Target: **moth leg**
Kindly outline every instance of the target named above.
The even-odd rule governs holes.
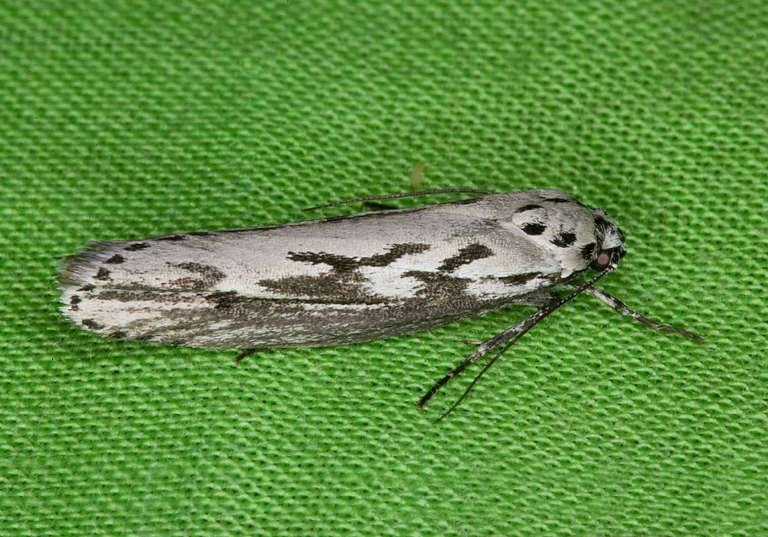
[[[689,331],[655,322],[632,310],[622,302],[615,297],[598,288],[591,286],[587,286],[584,290],[612,308],[619,313],[638,321],[651,328],[662,331],[680,334],[699,342],[704,342],[702,338]],[[575,288],[576,286],[572,284],[566,284],[566,287]]]
[[[559,304],[562,300],[561,296],[553,292],[537,292],[522,298],[529,301],[518,303],[542,305],[540,309],[529,316],[496,336],[479,343],[477,350],[468,358],[439,381],[418,401],[417,406],[421,408],[433,397],[438,390],[480,358],[495,349],[511,341],[510,345],[547,315],[555,304]]]
[[[247,357],[252,355],[256,353],[260,349],[246,349],[241,352],[241,354],[236,357],[235,362],[235,363],[239,363],[240,362]]]
[[[419,406],[423,406],[434,394],[440,387],[470,364],[491,350],[499,348],[481,371],[451,408],[440,416],[435,422],[439,422],[453,412],[470,392],[478,381],[511,346],[521,337],[542,320],[559,308],[571,301],[581,293],[594,285],[597,281],[616,268],[616,261],[609,263],[603,270],[589,280],[572,286],[573,292],[567,296],[562,296],[550,291],[535,292],[519,298],[515,303],[523,303],[534,300],[543,302],[540,308],[525,319],[498,335],[482,343],[475,353],[467,360],[434,386],[419,402]]]
[[[562,298],[557,293],[546,291],[539,291],[525,295],[516,300],[509,305],[512,305],[543,306],[554,302]],[[480,340],[462,340],[462,343],[477,346],[481,345],[484,341]]]

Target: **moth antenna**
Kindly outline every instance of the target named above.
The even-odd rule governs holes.
[[[600,279],[617,268],[617,262],[614,261],[589,281],[576,284],[577,288],[573,293],[543,306],[524,320],[511,327],[500,334],[484,342],[476,352],[432,387],[418,403],[418,407],[423,407],[441,387],[483,355],[499,346],[503,346],[474,379],[455,403],[433,423],[440,422],[453,412],[469,394],[479,380],[502,355],[527,332],[542,320],[589,288]]]
[[[492,191],[472,189],[438,189],[436,190],[429,190],[407,193],[394,194],[375,196],[362,197],[347,199],[313,207],[302,209],[302,212],[306,212],[355,202],[381,200],[398,198],[413,197],[427,195],[451,193],[468,193],[483,194],[487,195],[497,193]]]

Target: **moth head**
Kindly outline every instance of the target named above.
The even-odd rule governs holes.
[[[602,209],[593,209],[585,206],[563,192],[551,190],[531,191],[529,197],[517,206],[511,216],[511,223],[526,235],[529,240],[550,253],[561,269],[560,278],[569,278],[590,268],[601,271],[609,267],[615,267],[626,252],[624,237],[616,222]]]
[[[626,253],[624,234],[613,219],[609,217],[603,209],[591,209],[594,215],[595,231],[597,242],[597,247],[592,260],[589,265],[593,270],[601,271],[610,266],[616,266]]]

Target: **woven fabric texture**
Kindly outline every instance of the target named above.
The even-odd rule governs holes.
[[[768,4],[764,1],[405,1],[74,2],[3,2],[0,8],[0,279],[0,536],[246,535],[473,536],[768,536],[768,384],[766,280],[768,269]],[[413,405],[429,386],[472,352],[464,341],[489,338],[533,310],[515,307],[433,331],[352,346],[266,351],[235,366],[237,352],[179,348],[103,339],[72,326],[57,312],[56,266],[88,241],[138,238],[172,232],[266,225],[310,217],[299,209],[345,198],[409,191],[412,168],[425,163],[421,188],[563,189],[587,205],[605,207],[627,234],[629,254],[601,286],[651,318],[693,330],[707,340],[703,344],[645,328],[584,295],[536,327],[499,361],[452,417],[436,425],[431,422],[459,396],[479,367],[453,382],[422,412]],[[391,203],[405,208],[425,202],[406,198]],[[346,205],[322,214],[349,214],[357,209]]]

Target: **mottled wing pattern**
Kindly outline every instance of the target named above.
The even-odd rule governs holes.
[[[464,201],[403,210],[385,211],[259,228],[176,234],[141,240],[94,243],[65,262],[61,279],[63,310],[78,325],[107,336],[201,347],[228,348],[261,348],[342,344],[402,334],[452,323],[512,304],[529,302],[543,289],[570,280],[588,268],[605,238],[600,219],[607,219],[603,212],[585,207],[566,194],[554,189],[490,195]]]

